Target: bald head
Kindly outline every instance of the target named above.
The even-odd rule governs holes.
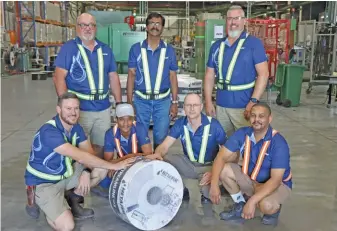
[[[185,98],[184,103],[184,110],[185,114],[189,119],[193,119],[200,118],[202,109],[203,109],[203,106],[201,97],[197,94],[193,93],[189,93]]]
[[[202,100],[200,96],[197,94],[193,93],[189,93],[189,95],[188,93],[184,100],[184,104],[189,104],[192,100],[192,102],[196,102],[196,101],[201,104],[202,104]]]
[[[96,33],[96,22],[95,17],[90,14],[86,13],[82,13],[77,19],[77,24],[76,28],[77,36],[84,42],[91,42],[95,39]]]
[[[96,21],[94,16],[88,13],[83,13],[77,17],[77,24],[85,22],[83,23],[87,23],[89,21],[96,24]]]

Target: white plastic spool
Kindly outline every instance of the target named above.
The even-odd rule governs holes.
[[[170,164],[163,161],[155,160],[140,160],[127,169],[121,170],[114,174],[109,190],[109,199],[111,207],[115,214],[128,223],[141,230],[157,230],[167,225],[176,215],[182,203],[183,191],[183,184],[181,176],[175,168]]]

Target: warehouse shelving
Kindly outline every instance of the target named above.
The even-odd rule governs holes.
[[[39,48],[44,47],[44,63],[48,71],[49,67],[49,48],[54,47],[56,48],[62,46],[64,41],[53,41],[49,42],[37,40],[36,25],[37,21],[39,23],[58,26],[66,28],[75,28],[75,24],[68,23],[67,13],[67,7],[65,7],[65,3],[52,1],[52,3],[60,4],[60,10],[63,9],[65,14],[64,22],[48,19],[46,16],[46,1],[38,2],[30,2],[31,6],[31,10],[23,1],[19,1],[15,3],[16,9],[17,31],[18,39],[18,43],[20,47],[24,47],[27,43],[28,44],[33,47]],[[28,43],[24,41],[28,34],[33,29],[33,42]],[[22,22],[31,22],[28,30],[24,30]],[[35,8],[36,4],[40,4],[40,15],[36,15]],[[27,14],[23,14],[22,11],[23,7],[26,10]],[[65,33],[65,37],[68,38],[68,32],[66,29]]]

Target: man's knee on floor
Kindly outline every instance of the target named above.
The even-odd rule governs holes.
[[[279,210],[280,206],[276,201],[272,201],[267,199],[264,199],[259,202],[259,208],[263,214],[267,214],[268,215],[276,213]]]
[[[68,210],[64,212],[54,221],[55,228],[58,230],[63,231],[70,231],[74,230],[75,226],[75,223],[72,215],[70,211],[71,210]]]

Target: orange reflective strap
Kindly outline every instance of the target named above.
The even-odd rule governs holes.
[[[257,162],[252,173],[250,177],[252,180],[256,180],[256,179],[261,168],[262,164],[264,160],[265,155],[267,151],[271,141],[269,140],[264,142],[260,151]],[[248,175],[248,168],[250,159],[251,147],[251,143],[248,135],[246,135],[244,152],[244,156],[243,160],[242,171],[244,174]],[[273,138],[276,133],[277,135],[277,131],[273,129],[272,134],[272,136]]]
[[[118,129],[118,124],[116,124],[113,129],[113,131],[115,138],[114,138],[116,146],[117,151],[119,156],[122,157],[125,155],[123,154],[120,142],[120,140],[116,138],[116,134]],[[134,133],[131,138],[132,142],[132,153],[134,154],[138,153],[137,142],[137,140],[136,133]],[[133,125],[137,124],[135,123],[137,122],[133,122]]]

